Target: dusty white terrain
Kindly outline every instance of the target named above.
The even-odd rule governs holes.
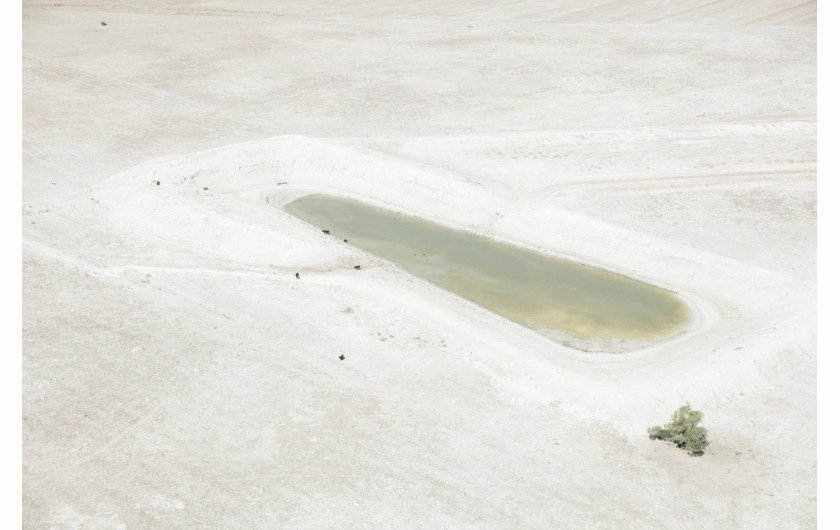
[[[68,1],[23,1],[23,379],[23,527],[29,528],[815,528],[816,524],[816,2],[739,0],[606,2],[596,0],[495,2]],[[344,244],[282,211],[282,204],[311,191],[347,196],[636,277],[678,292],[696,312],[692,330],[672,341],[621,354],[587,353],[564,347]],[[646,434],[686,401],[704,413],[711,444],[697,459]]]

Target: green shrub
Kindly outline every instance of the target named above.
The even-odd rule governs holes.
[[[669,441],[684,449],[692,456],[702,455],[707,444],[707,429],[697,426],[703,417],[702,412],[691,409],[687,403],[675,411],[671,422],[663,426],[650,427],[648,431],[650,439],[660,439]]]

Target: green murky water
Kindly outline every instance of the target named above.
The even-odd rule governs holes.
[[[624,276],[495,241],[466,232],[455,230],[413,217],[385,210],[354,201],[322,195],[308,195],[284,206],[287,212],[370,253],[394,262],[412,274],[430,281],[488,309],[574,347],[585,350],[622,351],[653,341],[664,340],[685,330],[690,319],[690,311],[680,299],[664,290]]]

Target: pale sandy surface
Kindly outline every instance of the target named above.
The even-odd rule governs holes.
[[[813,528],[816,520],[816,2],[775,1],[513,2],[283,2],[138,2],[23,2],[23,520],[29,528]],[[349,196],[644,279],[680,293],[697,313],[693,330],[673,341],[624,354],[584,353],[562,346],[410,276],[283,213],[278,206],[309,191]],[[701,459],[647,438],[646,427],[665,421],[685,400],[705,413],[711,444]]]

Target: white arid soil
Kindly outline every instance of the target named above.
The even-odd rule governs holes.
[[[76,1],[23,3],[23,360],[23,527],[31,528],[814,528],[816,518],[816,2],[781,1],[509,2],[322,2]],[[347,196],[636,277],[679,293],[696,312],[692,330],[674,340],[619,355],[572,350],[446,292],[282,212],[281,205],[311,191]],[[703,412],[711,443],[703,457],[692,458],[672,445],[648,439],[647,427],[665,422],[685,401]]]

